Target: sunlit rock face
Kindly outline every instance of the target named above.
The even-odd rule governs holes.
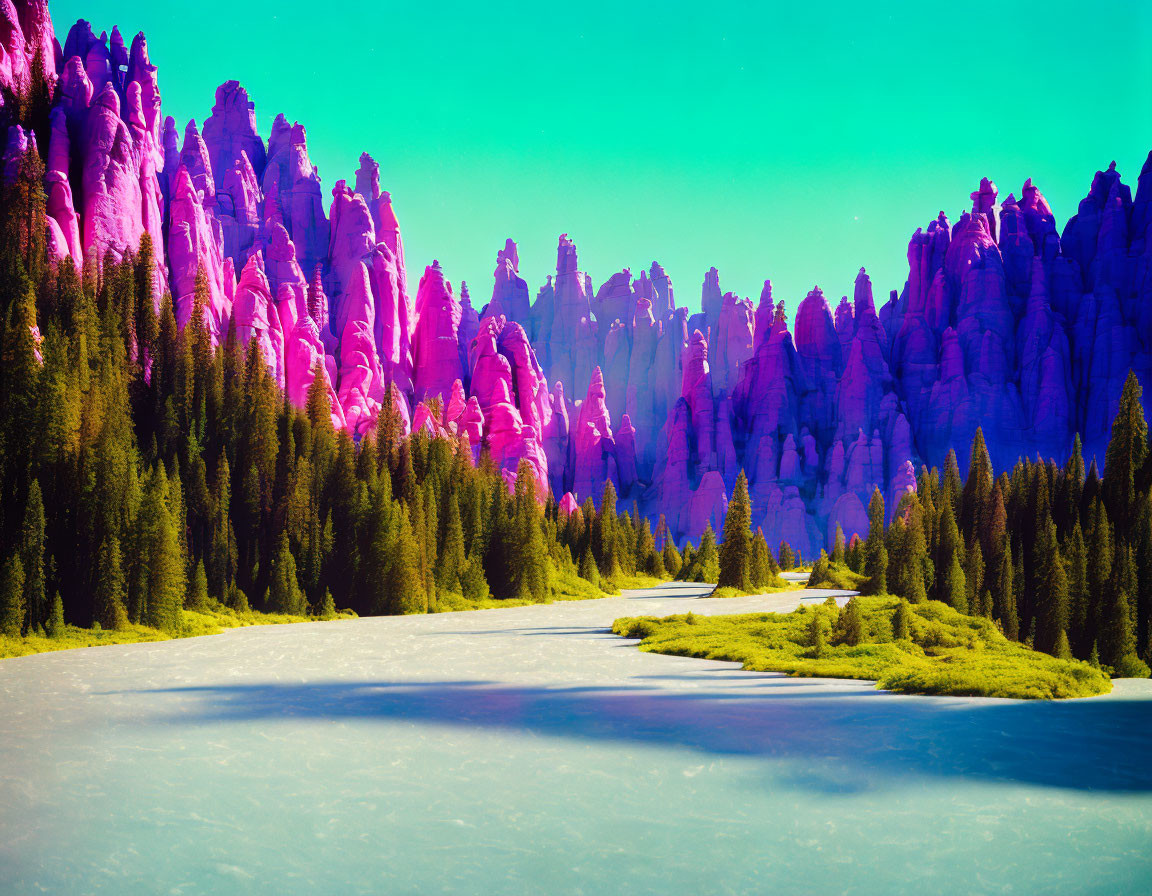
[[[200,121],[177,122],[163,115],[158,71],[142,33],[127,45],[118,28],[98,34],[82,20],[58,43],[45,0],[0,0],[0,86],[26,88],[37,65],[54,84],[54,102],[44,134],[6,128],[3,175],[11,182],[30,147],[45,159],[46,243],[54,260],[101,263],[136,251],[147,234],[157,258],[154,300],[169,290],[179,325],[186,325],[202,302],[202,319],[219,345],[230,333],[257,345],[273,377],[299,407],[316,388],[328,392],[334,425],[357,439],[373,432],[389,399],[405,427],[467,439],[477,457],[485,449],[510,479],[526,460],[539,487],[572,512],[574,502],[600,499],[606,481],[652,520],[663,514],[678,542],[720,526],[739,472],[748,476],[755,527],[810,556],[829,543],[838,525],[848,537],[866,534],[868,500],[880,488],[891,514],[922,464],[939,466],[954,448],[964,469],[974,432],[981,427],[997,469],[1008,469],[1020,455],[1064,456],[1079,432],[1088,457],[1101,462],[1125,377],[1132,368],[1152,392],[1152,155],[1140,173],[1134,196],[1113,164],[1099,172],[1062,233],[1050,206],[1031,179],[1006,198],[990,179],[981,180],[954,224],[942,211],[910,238],[907,282],[880,306],[866,271],[829,295],[816,286],[798,304],[793,326],[768,282],[756,300],[725,291],[717,268],[704,272],[697,306],[683,307],[663,266],[618,270],[597,284],[580,266],[575,240],[559,236],[554,273],[532,294],[512,238],[498,248],[490,301],[478,308],[458,274],[424,258],[419,284],[410,288],[400,223],[377,162],[368,154],[327,193],[309,153],[306,129],[281,113],[261,126],[256,104],[236,80],[221,83]]]

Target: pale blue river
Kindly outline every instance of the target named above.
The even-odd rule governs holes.
[[[210,638],[69,652],[0,662],[0,894],[590,894],[1152,893],[1152,682],[1123,682],[1108,698],[1056,703],[905,697],[876,692],[866,683],[800,680],[746,673],[729,664],[643,654],[607,631],[617,616],[792,608],[799,595],[712,601],[696,586],[669,586],[616,599],[458,614],[240,630]]]

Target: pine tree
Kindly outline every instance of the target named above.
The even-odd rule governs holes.
[[[478,557],[473,556],[468,558],[461,575],[461,592],[464,598],[470,602],[480,603],[489,599],[491,595],[489,587],[484,575],[483,564]]]
[[[319,359],[315,362],[312,371],[312,381],[307,392],[305,408],[305,413],[314,434],[320,431],[328,432],[332,430],[332,410],[328,387],[328,383],[323,361]]]
[[[1099,655],[1102,662],[1112,667],[1114,676],[1124,678],[1130,677],[1141,678],[1149,677],[1149,667],[1138,658],[1136,650],[1136,641],[1131,618],[1129,595],[1122,588],[1119,572],[1114,568],[1107,588],[1100,626]]]
[[[989,550],[987,523],[994,484],[993,470],[982,430],[979,426],[975,434],[971,448],[968,476],[961,495],[961,518],[959,522],[962,535],[970,544],[974,537],[979,537],[985,550]]]
[[[764,587],[775,583],[778,570],[776,566],[762,529],[758,528],[752,540],[752,555],[751,572],[754,587]]]
[[[7,296],[15,294],[21,281],[36,285],[41,281],[45,258],[45,232],[46,199],[44,191],[45,168],[35,148],[30,145],[21,158],[12,182],[3,185],[0,198],[0,246],[4,247],[0,272],[0,294]]]
[[[1072,452],[1064,468],[1060,492],[1054,511],[1057,521],[1058,531],[1070,532],[1073,525],[1079,522],[1081,502],[1086,476],[1080,435],[1076,433]]]
[[[1134,373],[1130,370],[1121,396],[1119,410],[1113,422],[1111,437],[1106,453],[1103,489],[1105,502],[1119,541],[1128,542],[1136,522],[1138,511],[1140,475],[1148,458],[1148,429],[1141,403],[1142,389]]]
[[[820,555],[814,565],[807,584],[808,589],[814,589],[822,587],[829,581],[829,559],[825,551],[822,550]]]
[[[388,596],[388,611],[395,615],[406,615],[426,613],[428,609],[428,599],[423,587],[422,579],[417,575],[419,566],[417,547],[410,520],[406,511],[399,514],[399,529],[397,535],[394,559],[389,566],[385,587],[385,591]]]
[[[137,561],[141,568],[143,606],[142,619],[145,625],[177,635],[182,627],[181,611],[186,585],[185,562],[171,502],[168,478],[162,465],[157,464],[149,478],[142,505],[139,540],[141,549]]]
[[[1068,625],[1068,584],[1063,562],[1057,548],[1055,523],[1049,517],[1038,534],[1037,543],[1034,549],[1035,562],[1038,566],[1037,582],[1039,586],[1035,595],[1034,604],[1036,608],[1036,631],[1035,646],[1038,650],[1057,655],[1061,634],[1066,633]]]
[[[993,488],[981,530],[980,540],[983,559],[988,564],[983,578],[990,577],[996,560],[1006,541],[1008,528],[1007,511],[1002,482],[997,481]]]
[[[958,557],[954,553],[945,575],[943,593],[943,599],[959,612],[966,614],[969,610],[967,603],[967,592],[965,576]]]
[[[460,582],[466,561],[463,530],[458,503],[454,497],[449,497],[447,501],[448,518],[447,516],[445,543],[440,553],[440,562],[436,570],[438,587],[444,592],[459,592]]]
[[[665,521],[661,516],[661,525],[657,528],[663,531],[662,559],[667,575],[673,578],[678,576],[682,567],[682,559]]]
[[[811,649],[811,655],[815,658],[825,657],[828,651],[822,612],[818,608],[813,611],[807,630],[807,639],[808,645]]]
[[[546,598],[549,586],[550,572],[541,530],[541,518],[534,468],[526,461],[521,461],[517,472],[510,537],[510,558],[511,596],[540,602]],[[607,537],[616,541],[613,556],[617,556],[620,549],[617,530],[611,528]],[[611,507],[615,507],[615,492],[608,494],[609,483],[605,493],[605,501],[611,501]]]
[[[25,574],[19,556],[11,556],[4,564],[0,572],[0,634],[18,638],[21,634],[25,616],[24,597]]]
[[[1101,619],[1112,574],[1112,562],[1114,554],[1111,525],[1102,502],[1097,497],[1092,503],[1089,513],[1091,524],[1087,534],[1087,597],[1083,627],[1082,644],[1093,644],[1101,639]]]
[[[1026,597],[1027,579],[1024,568],[1024,555],[1022,539],[1013,538],[1012,543],[1012,579],[1016,626],[1016,636],[1013,640],[1026,641],[1028,637],[1022,610]]]
[[[40,486],[38,480],[33,480],[29,488],[22,531],[20,553],[25,576],[24,591],[24,604],[26,616],[25,631],[43,630],[47,622],[50,609],[47,598],[44,569],[45,531],[45,515]]]
[[[605,482],[600,507],[592,526],[592,538],[593,552],[597,559],[601,575],[611,581],[620,577],[621,572],[616,531],[617,521],[617,512],[616,508],[617,494],[611,479]]]
[[[794,553],[790,545],[786,542],[781,542],[778,551],[780,569],[784,571],[790,571],[794,569],[796,565]]]
[[[272,563],[268,608],[270,612],[292,615],[304,615],[307,611],[306,602],[298,582],[295,559],[290,549],[287,533],[282,531]]]
[[[708,524],[701,538],[700,547],[693,559],[693,576],[692,581],[703,583],[717,583],[719,576],[719,559],[714,532],[710,524]]]
[[[1065,550],[1065,565],[1068,582],[1068,630],[1075,655],[1086,659],[1091,647],[1091,641],[1087,639],[1088,597],[1087,551],[1081,527],[1078,519],[1073,525]]]
[[[1136,606],[1137,614],[1137,640],[1141,654],[1148,663],[1152,664],[1152,494],[1144,498],[1137,522],[1135,538],[1133,547],[1138,581]]]
[[[893,635],[896,640],[910,640],[912,635],[912,613],[908,600],[901,599],[892,620]]]
[[[185,602],[185,608],[200,612],[208,610],[209,600],[207,577],[203,560],[198,560],[195,566],[188,595]]]
[[[582,578],[589,582],[596,588],[600,588],[600,577],[598,567],[592,554],[590,546],[586,546],[580,560],[578,574]]]
[[[45,627],[46,633],[49,638],[58,639],[64,637],[66,630],[62,598],[60,592],[55,591],[51,603],[47,621]]]
[[[42,367],[38,357],[39,349],[34,334],[37,329],[35,292],[30,284],[17,300],[9,305],[0,343],[0,367],[4,374],[3,387],[0,391],[0,455],[4,458],[6,470],[5,481],[0,484],[4,488],[3,498],[10,502],[17,491],[15,473],[27,469],[36,434],[36,408]]]
[[[1019,640],[1019,622],[1017,614],[1013,566],[1010,546],[1006,545],[1001,552],[992,594],[993,616],[998,621],[1005,636],[1012,640]]]
[[[226,595],[236,578],[238,559],[238,550],[235,530],[231,516],[231,471],[226,452],[221,450],[211,496],[212,520],[206,566],[210,593],[219,596]]]
[[[913,603],[922,603],[928,599],[924,574],[928,566],[927,545],[924,523],[924,513],[916,493],[908,493],[901,499],[896,518],[889,530],[889,553],[891,574],[889,578],[889,586],[893,593],[906,598]]]
[[[658,552],[655,547],[655,541],[648,520],[643,518],[640,523],[637,547],[637,554],[642,571],[648,575],[663,581],[667,577],[667,572],[663,562],[662,552]]]
[[[838,566],[844,565],[846,561],[846,546],[844,532],[841,524],[837,521],[835,529],[833,552],[831,559],[832,563]]]
[[[732,499],[729,503],[723,528],[723,540],[719,549],[719,570],[718,587],[730,587],[742,592],[750,592],[753,586],[751,572],[752,553],[751,544],[751,507],[746,476],[742,470],[737,480]]]
[[[982,596],[984,592],[984,575],[985,569],[983,553],[979,539],[975,539],[966,554],[965,573],[966,601],[969,607],[969,612],[973,615],[982,615],[981,608]]]
[[[944,473],[942,479],[940,489],[940,501],[937,503],[942,514],[944,504],[950,505],[954,520],[960,511],[960,501],[963,488],[959,470],[958,460],[954,449],[949,449],[945,459]]]
[[[875,489],[869,503],[868,511],[869,517],[869,533],[865,548],[865,574],[868,578],[867,593],[876,595],[888,593],[887,575],[889,559],[885,539],[885,505],[883,497],[879,489]]]
[[[855,534],[849,543],[846,555],[846,565],[853,572],[862,575],[864,570],[864,542]]]
[[[692,572],[694,568],[695,558],[696,553],[690,541],[687,541],[682,556],[682,565],[681,570],[677,577],[677,581],[692,581]]]
[[[952,587],[956,581],[952,567],[962,570],[964,559],[964,546],[950,500],[942,500],[938,525],[937,552],[934,562],[934,566],[938,577],[935,590],[930,596],[934,599],[956,606]]]
[[[866,640],[866,631],[859,599],[853,596],[839,612],[833,635],[833,643],[850,647],[858,646]]]
[[[146,230],[141,237],[139,248],[134,260],[135,292],[138,304],[137,310],[136,333],[141,367],[146,369],[154,352],[159,330],[158,306],[156,302],[155,288],[156,284],[154,248],[150,234]]]
[[[128,618],[125,608],[126,587],[119,541],[113,536],[108,536],[101,547],[97,573],[94,614],[95,620],[103,629],[117,631],[126,629],[128,625]]]

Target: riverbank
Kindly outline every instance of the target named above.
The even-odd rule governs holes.
[[[294,624],[321,621],[311,617],[243,611],[239,612],[223,607],[201,611],[184,610],[182,614],[182,625],[180,633],[171,633],[141,625],[130,624],[123,629],[88,629],[66,624],[58,638],[35,633],[21,637],[0,635],[0,659],[94,647],[161,642],[219,634],[226,630],[255,626]],[[331,618],[353,618],[351,614],[344,613]]]
[[[265,613],[252,610],[238,611],[218,605],[203,611],[183,610],[181,632],[171,633],[141,625],[131,624],[120,630],[90,629],[67,625],[57,638],[35,633],[20,638],[0,634],[0,660],[44,653],[96,647],[160,642],[216,635],[228,630],[246,627],[310,623],[356,618],[350,611],[343,611],[328,619],[315,617]],[[659,580],[646,576],[620,577],[615,591],[606,592],[570,575],[558,583],[551,600],[544,602],[578,601],[618,596],[625,591],[659,586]],[[440,613],[513,608],[540,604],[530,600],[500,600],[489,598],[483,601],[467,601],[458,594],[442,595],[430,612]]]

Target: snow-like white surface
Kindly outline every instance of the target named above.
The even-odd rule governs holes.
[[[0,893],[226,894],[461,894],[1152,892],[1152,682],[1122,682],[1111,697],[1052,704],[895,696],[874,691],[868,683],[803,680],[742,672],[732,664],[644,654],[608,631],[618,616],[792,609],[798,594],[712,601],[700,586],[672,585],[615,599],[479,612],[238,630],[211,638],[60,653],[0,662]]]

